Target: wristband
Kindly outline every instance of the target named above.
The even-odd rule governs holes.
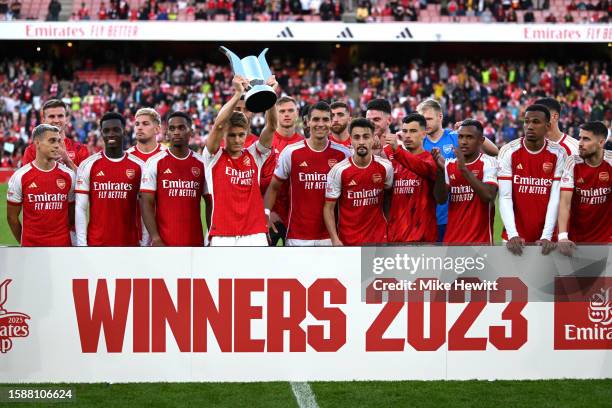
[[[558,238],[559,242],[561,240],[568,240],[568,233],[566,232],[562,232],[558,233]]]
[[[271,210],[267,208],[264,208],[264,212],[266,216],[270,216]]]

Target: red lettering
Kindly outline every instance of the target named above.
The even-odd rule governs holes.
[[[93,353],[97,351],[101,328],[104,327],[104,335],[108,352],[121,352],[122,350],[131,293],[131,279],[116,279],[114,304],[113,311],[111,311],[107,285],[105,279],[98,279],[93,306],[90,314],[90,299],[87,279],[73,279],[73,296],[82,352],[87,353]]]
[[[506,290],[510,290],[512,294],[510,302],[502,313],[502,319],[511,322],[511,333],[508,338],[505,334],[505,326],[491,326],[489,329],[489,338],[491,343],[499,350],[517,350],[526,343],[528,335],[528,325],[527,321],[521,313],[527,303],[527,296],[528,290],[525,284],[519,278],[499,278],[497,281],[497,290],[491,291],[490,297],[490,301],[494,303],[506,303]]]
[[[256,319],[262,319],[262,306],[251,306],[251,292],[260,292],[264,290],[264,279],[234,279],[235,302],[234,323],[235,336],[234,337],[234,352],[264,352],[265,340],[261,339],[251,339],[251,320]]]
[[[150,283],[149,279],[133,279],[133,352],[150,352]]]
[[[306,318],[306,288],[296,279],[272,279],[268,280],[267,303],[267,351],[272,352],[283,352],[283,336],[285,331],[289,332],[290,352],[306,352],[306,332],[300,327],[300,323]],[[284,295],[289,294],[289,314],[286,318],[284,315]]]
[[[404,351],[405,339],[401,338],[382,338],[385,332],[404,306],[405,302],[394,302],[390,301],[385,304],[383,308],[372,324],[366,332],[366,351]]]
[[[308,339],[308,344],[315,350],[319,352],[329,352],[338,351],[346,342],[346,316],[340,308],[336,307],[325,307],[325,292],[329,293],[330,304],[346,304],[346,289],[338,279],[318,279],[308,288],[308,312],[315,318],[320,321],[329,321],[329,338],[325,338],[324,325],[309,325],[307,329]]]
[[[413,290],[408,293],[408,343],[415,349],[419,351],[434,351],[440,348],[446,341],[446,291],[430,290],[430,302],[428,302],[430,307],[430,335],[427,339],[424,334],[424,291],[420,290]],[[416,279],[417,288],[421,279]],[[437,279],[432,280],[437,281]]]
[[[486,350],[487,342],[487,337],[467,338],[466,334],[477,318],[487,305],[487,292],[484,290],[471,290],[471,299],[465,308],[451,328],[448,333],[448,348],[450,351],[459,350]],[[451,290],[449,293],[449,303],[465,303],[465,290]],[[459,278],[458,280],[474,283],[481,283],[480,279],[476,278]]]
[[[166,323],[168,323],[181,352],[189,352],[191,349],[191,279],[177,279],[177,306],[176,308],[163,279],[152,279],[152,352],[166,352]]]
[[[205,279],[194,279],[193,284],[193,352],[206,352],[208,343],[207,326],[210,325],[221,351],[228,352],[232,352],[232,311],[233,307],[232,296],[232,279],[219,279],[218,282],[219,287],[218,308],[216,306]]]

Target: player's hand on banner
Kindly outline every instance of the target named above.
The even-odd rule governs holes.
[[[437,166],[440,170],[444,170],[445,166],[445,159],[438,148],[433,148],[431,151],[432,156]]]
[[[512,238],[507,241],[506,246],[509,251],[515,255],[522,255],[525,242],[521,237],[517,236]]]
[[[332,246],[336,247],[337,246],[344,246],[342,242],[341,243],[340,239],[333,239],[332,237],[331,242],[332,240]]]
[[[278,233],[278,230],[276,226],[276,223],[281,221],[280,218],[276,212],[267,212],[270,210],[266,210],[266,215],[268,227],[269,230],[270,228],[273,232]]]
[[[547,239],[541,239],[536,242],[537,245],[542,246],[542,253],[543,255],[547,255],[551,252],[556,248],[556,244],[553,242]]]
[[[385,136],[385,140],[384,142],[392,147],[393,150],[396,150],[398,146],[398,135],[396,134],[390,133]]]
[[[249,85],[249,81],[244,77],[239,75],[235,75],[232,80],[232,84],[237,93],[241,94],[245,93]]]
[[[562,239],[564,240],[559,240],[557,245],[560,253],[566,256],[571,257],[573,256],[573,253],[576,247],[575,243],[572,241],[568,239]]]
[[[151,246],[156,247],[161,247],[166,246],[162,239],[158,236],[159,237],[152,238],[151,242]]]

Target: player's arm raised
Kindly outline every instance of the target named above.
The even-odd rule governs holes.
[[[276,130],[278,125],[278,121],[276,105],[275,104],[265,112],[265,125],[262,131],[260,136],[259,141],[264,147],[269,148],[271,147],[274,133]],[[273,88],[274,92],[278,92],[278,83],[275,78],[275,76],[271,76],[267,81],[266,84]]]
[[[446,173],[446,165],[445,160],[438,148],[433,148],[431,152],[433,159],[436,164],[437,168],[437,172],[436,181],[434,185],[434,197],[437,204],[444,204],[448,199],[448,181]]]
[[[398,136],[395,134],[390,134],[386,136],[385,141],[393,148],[394,158],[400,164],[413,172],[419,176],[432,180],[436,180],[437,168],[434,162],[423,160],[400,146],[398,140]]]
[[[485,137],[481,148],[483,152],[484,153],[490,156],[497,156],[499,153],[499,148],[490,140],[486,137]]]
[[[214,153],[218,151],[222,139],[226,128],[228,124],[228,120],[248,85],[247,79],[241,76],[237,75],[232,79],[232,84],[235,90],[234,94],[226,104],[220,110],[215,120],[212,130],[206,140],[206,147],[210,153]]]
[[[479,179],[467,168],[463,152],[459,149],[453,147],[457,160],[457,165],[462,175],[471,186],[476,194],[485,202],[494,202],[497,194],[497,186],[489,184],[487,184]],[[485,172],[487,172],[488,168],[485,168]]]

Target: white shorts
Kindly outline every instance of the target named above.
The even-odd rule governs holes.
[[[268,242],[266,234],[262,233],[243,236],[213,236],[210,241],[210,247],[231,247],[235,246],[250,247],[257,247],[268,246]]]
[[[332,246],[332,244],[331,239],[315,240],[288,239],[287,238],[286,245],[286,246],[309,247],[307,246],[315,247],[328,246]]]

